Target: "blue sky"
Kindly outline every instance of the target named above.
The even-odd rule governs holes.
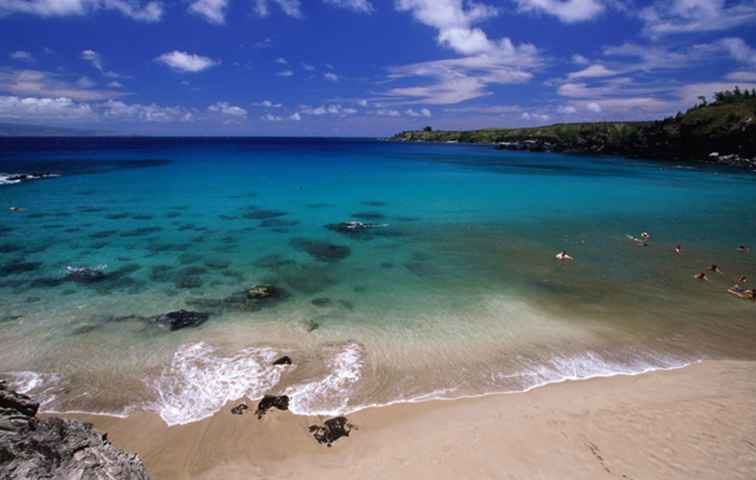
[[[431,124],[435,129],[525,126],[574,121],[662,118],[694,104],[698,96],[729,87],[756,88],[756,0],[263,0],[0,0],[0,122],[54,125],[143,134],[380,136]]]

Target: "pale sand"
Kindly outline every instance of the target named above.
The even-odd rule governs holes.
[[[617,377],[556,384],[525,393],[369,409],[349,417],[360,429],[329,448],[317,444],[309,435],[306,427],[319,419],[298,417],[286,412],[271,412],[261,422],[249,411],[243,416],[230,415],[228,408],[206,421],[168,429],[157,416],[142,413],[126,419],[73,416],[93,423],[107,433],[116,446],[140,453],[154,479],[215,479],[232,480],[293,478],[364,479],[429,478],[433,480],[479,478],[514,479],[756,479],[756,362],[710,361],[683,369],[629,377]]]

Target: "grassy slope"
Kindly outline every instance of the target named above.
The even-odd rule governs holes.
[[[554,150],[591,153],[612,153],[663,158],[689,158],[700,159],[715,151],[724,154],[738,154],[756,158],[756,98],[747,98],[734,103],[716,104],[694,108],[676,117],[654,122],[612,122],[559,124],[535,128],[487,129],[468,131],[409,131],[398,134],[392,139],[402,141],[415,141],[489,143],[512,142],[530,140],[553,143]]]

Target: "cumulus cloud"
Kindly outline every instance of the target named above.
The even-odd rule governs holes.
[[[546,122],[551,119],[551,115],[541,113],[537,113],[523,112],[520,119],[527,121]]]
[[[281,108],[283,104],[277,103],[275,103],[269,100],[264,100],[260,102],[254,102],[253,101],[252,106],[265,108]]]
[[[294,72],[291,70],[284,70],[279,72],[275,75],[282,77],[290,77],[294,75]]]
[[[111,100],[104,103],[101,107],[103,116],[110,119],[116,119],[124,121],[135,121],[155,123],[184,122],[192,121],[195,118],[191,112],[179,107],[166,107],[155,104],[127,104],[121,101]]]
[[[165,53],[154,59],[158,62],[166,65],[177,71],[184,72],[200,72],[210,68],[218,64],[218,62],[210,58],[182,51],[174,50],[174,51]]]
[[[29,63],[33,63],[35,60],[34,56],[28,51],[22,51],[21,50],[12,52],[9,56],[12,60],[15,60]]]
[[[330,81],[337,82],[341,79],[340,78],[337,74],[330,72],[326,72],[323,76],[325,79]]]
[[[227,102],[218,102],[208,107],[208,111],[215,113],[219,113],[226,116],[233,117],[237,119],[246,119],[248,114],[247,110],[241,107],[231,104]]]
[[[657,0],[654,4],[641,10],[639,15],[644,24],[644,34],[654,37],[680,33],[717,31],[724,30],[756,22],[756,3],[751,0],[736,2],[721,0]]]
[[[332,5],[338,7],[350,9],[357,12],[362,13],[374,13],[374,8],[372,4],[369,0],[324,0],[324,3]]]
[[[0,17],[12,14],[28,14],[46,17],[83,16],[101,10],[113,10],[135,20],[150,22],[156,22],[160,20],[163,14],[163,7],[161,3],[156,1],[151,1],[144,3],[137,0],[0,0]]]
[[[424,117],[428,118],[432,117],[432,114],[430,110],[426,108],[422,108],[418,110],[415,110],[410,108],[404,111],[405,115],[412,117]]]
[[[585,105],[586,109],[592,112],[596,113],[600,113],[602,110],[602,108],[600,104],[596,102],[590,102]]]
[[[288,61],[284,58],[282,57],[280,57],[275,60],[277,64],[278,63],[284,65],[288,65]]]
[[[594,78],[608,77],[617,75],[619,72],[609,69],[604,66],[599,64],[595,64],[588,67],[582,70],[575,72],[570,73],[568,76],[569,79]]]
[[[379,116],[396,117],[400,117],[402,113],[398,110],[394,109],[379,109],[375,111],[375,114]]]
[[[287,15],[296,18],[302,18],[301,4],[300,0],[255,0],[255,12],[261,17],[266,17],[270,15],[270,4],[275,4]]]
[[[78,103],[71,99],[63,97],[55,98],[22,97],[14,96],[0,96],[0,118],[18,120],[49,120],[80,119],[89,118],[94,116],[94,112],[90,106],[86,104]]]
[[[0,90],[19,96],[31,96],[53,98],[66,98],[78,101],[90,101],[105,100],[125,95],[122,92],[104,89],[93,89],[91,84],[80,85],[76,83],[82,79],[70,81],[58,74],[35,70],[0,70]]]
[[[573,23],[593,19],[605,10],[605,6],[602,0],[517,0],[518,7],[522,11],[530,11],[543,13],[555,16],[561,21],[565,23]]]
[[[189,6],[189,10],[190,12],[201,16],[210,23],[218,25],[225,23],[225,16],[228,5],[228,0],[194,0]]]
[[[301,121],[302,119],[302,118],[299,112],[292,114],[289,118],[294,121]]]
[[[756,66],[756,49],[752,48],[741,38],[725,38],[720,41],[722,45],[726,50],[737,62]]]
[[[327,115],[340,117],[344,117],[356,114],[357,110],[353,108],[343,106],[339,104],[331,104],[314,107],[305,106],[298,113],[303,115],[322,116]]]
[[[396,6],[399,11],[411,12],[416,20],[437,30],[437,42],[464,56],[459,58],[426,62],[390,68],[390,79],[395,80],[420,77],[430,78],[433,83],[406,87],[396,87],[385,93],[392,97],[403,97],[408,103],[451,104],[490,94],[488,85],[526,82],[532,78],[532,72],[543,64],[536,46],[529,44],[516,45],[508,37],[497,40],[490,39],[476,24],[499,14],[498,9],[481,3],[470,2],[464,3],[460,0],[397,0]]]

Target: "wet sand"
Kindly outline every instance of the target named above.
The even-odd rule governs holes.
[[[349,417],[359,429],[330,448],[317,444],[307,432],[308,425],[325,421],[272,410],[261,422],[253,414],[254,405],[243,417],[230,414],[231,404],[210,419],[168,429],[157,415],[138,413],[126,419],[71,415],[95,424],[117,446],[140,454],[154,480],[202,479],[305,478],[351,479],[360,478],[424,478],[445,479],[474,478],[538,479],[753,479],[756,475],[756,362],[709,361],[678,370],[657,372],[638,376],[603,378],[551,385],[525,393],[367,409]]]

